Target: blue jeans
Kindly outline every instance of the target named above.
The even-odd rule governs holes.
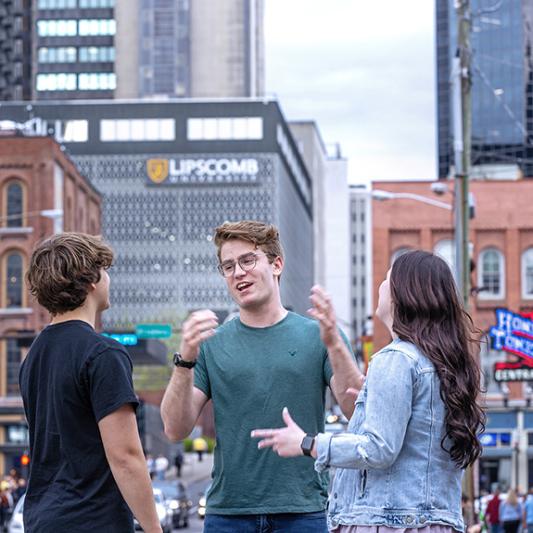
[[[326,516],[324,511],[310,513],[294,513],[259,515],[223,515],[209,514],[205,516],[204,533],[328,533]]]

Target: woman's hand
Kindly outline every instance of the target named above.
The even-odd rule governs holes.
[[[251,432],[251,438],[263,438],[258,443],[258,448],[260,449],[269,447],[281,457],[294,457],[302,455],[301,443],[306,434],[292,419],[286,406],[281,413],[286,426],[285,428],[271,429],[256,429]]]

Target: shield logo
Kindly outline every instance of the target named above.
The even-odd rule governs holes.
[[[149,159],[147,162],[147,172],[148,176],[152,182],[156,183],[160,183],[164,181],[168,176],[169,165],[168,160],[162,159]]]

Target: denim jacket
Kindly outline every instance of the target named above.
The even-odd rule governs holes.
[[[445,432],[445,407],[440,395],[440,382],[433,363],[412,344],[396,339],[374,356],[369,367],[366,381],[356,400],[354,413],[349,423],[347,433],[317,435],[317,459],[314,467],[319,472],[328,467],[337,467],[329,502],[328,523],[331,530],[338,525],[369,525],[405,528],[416,528],[434,524],[448,525],[459,531],[464,531],[461,509],[461,489],[462,469],[456,467],[448,453],[441,448],[441,441]],[[449,442],[445,440],[445,446],[449,448]]]

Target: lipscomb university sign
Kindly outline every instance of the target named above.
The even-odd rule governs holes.
[[[146,164],[147,184],[179,185],[186,184],[192,185],[211,184],[234,184],[257,183],[259,173],[259,161],[254,158],[213,157],[196,159],[188,158],[160,159],[149,159]]]
[[[491,345],[493,349],[503,351],[517,356],[518,360],[514,362],[497,362],[494,366],[494,377],[496,382],[519,381],[533,381],[533,321],[530,315],[519,315],[507,309],[496,309],[496,316],[497,324],[490,328]]]

